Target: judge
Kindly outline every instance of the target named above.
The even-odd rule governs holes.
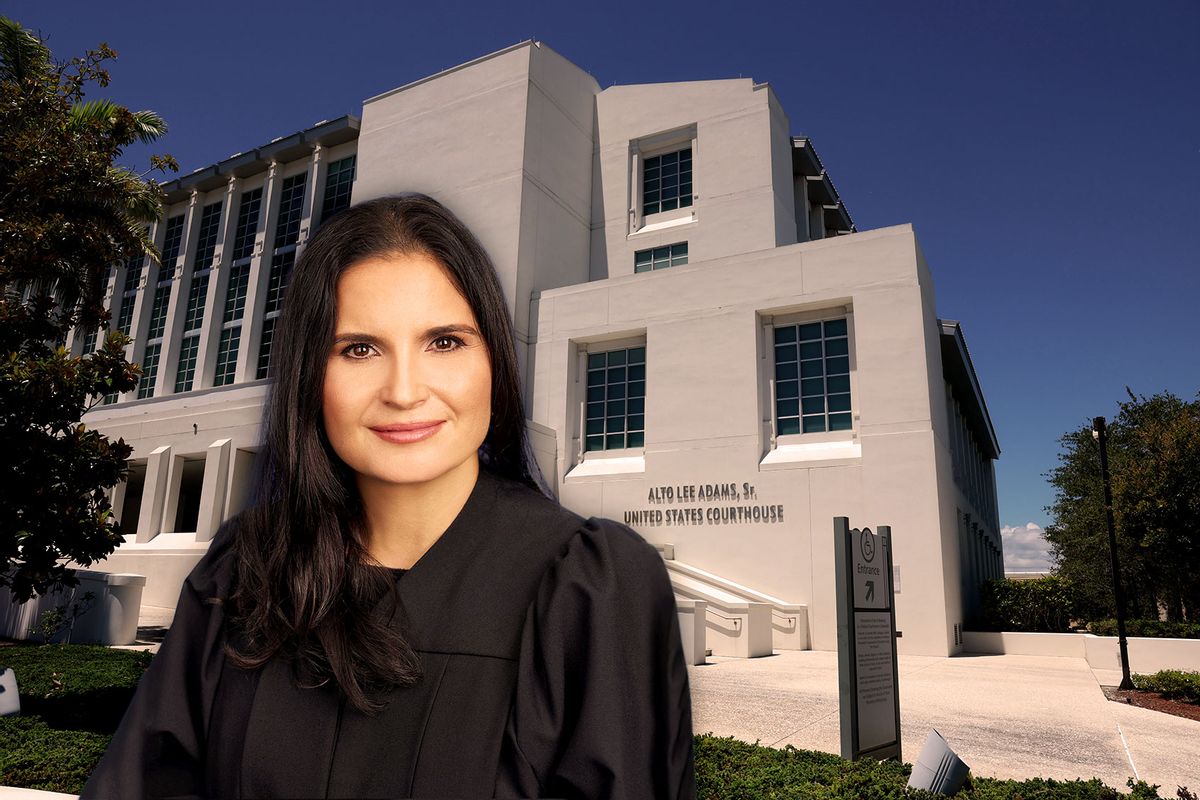
[[[695,797],[689,689],[673,595],[662,559],[639,535],[616,521],[576,516],[540,490],[526,435],[511,320],[494,268],[476,238],[444,206],[421,194],[366,201],[335,216],[315,235],[297,264],[275,339],[254,503],[224,523],[181,590],[174,622],[82,797],[433,797],[690,798]]]

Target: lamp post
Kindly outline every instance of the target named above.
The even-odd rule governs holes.
[[[1104,502],[1112,565],[1112,575],[1116,605],[1116,611],[1122,678],[1119,688],[1123,690],[1134,689],[1130,674],[1125,622],[1125,602],[1120,573],[1113,509],[1112,495],[1109,477],[1107,451],[1106,420],[1102,415],[1093,419],[1092,434],[1099,444],[1100,457],[1104,496]]]

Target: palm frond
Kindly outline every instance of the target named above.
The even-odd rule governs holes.
[[[45,73],[50,64],[50,51],[34,33],[24,28],[17,22],[4,16],[0,16],[0,80],[7,81],[22,82],[33,75]]]
[[[167,125],[164,119],[154,111],[145,110],[132,112],[135,132],[142,143],[150,143],[159,138],[167,132]]]
[[[115,119],[121,107],[107,99],[96,99],[74,104],[70,109],[70,115],[69,124],[73,127],[100,125],[108,129],[115,123]]]

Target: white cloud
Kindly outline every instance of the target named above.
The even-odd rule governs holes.
[[[1032,521],[1023,526],[1002,526],[1001,531],[1004,550],[1004,566],[1006,572],[1047,571],[1051,568],[1047,544],[1042,527]]]

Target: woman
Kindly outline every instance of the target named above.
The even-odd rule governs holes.
[[[493,266],[474,236],[445,208],[422,194],[372,200],[338,214],[315,235],[297,265],[276,339],[255,504],[225,523],[182,589],[174,623],[83,796],[488,797],[689,798],[694,796],[689,692],[673,596],[662,559],[639,535],[614,521],[579,518],[539,491],[528,449],[510,317]]]

